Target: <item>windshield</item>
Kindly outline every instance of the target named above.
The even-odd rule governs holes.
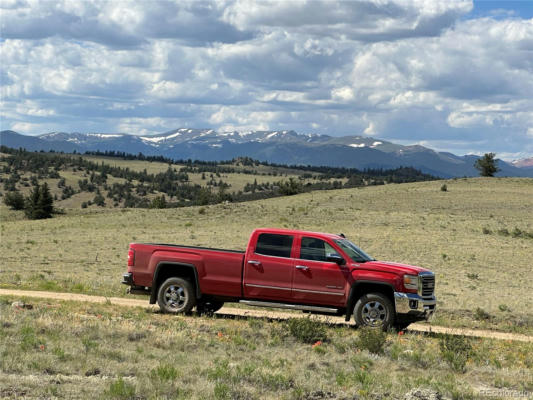
[[[370,256],[347,239],[338,239],[333,241],[355,262],[375,261],[375,259]]]

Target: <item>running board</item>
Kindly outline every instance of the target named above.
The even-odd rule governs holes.
[[[258,301],[248,300],[240,300],[239,303],[240,303],[252,306],[278,308],[296,310],[310,311],[326,313],[333,314],[337,314],[339,310],[335,308],[329,308],[317,306],[302,305],[271,302]]]

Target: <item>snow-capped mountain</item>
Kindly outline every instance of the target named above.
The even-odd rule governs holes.
[[[0,132],[1,144],[16,148],[23,147],[29,150],[51,150],[68,152],[103,151],[117,151],[135,154],[160,155],[175,159],[190,159],[220,161],[245,156],[260,160],[282,164],[321,165],[362,169],[369,168],[395,168],[401,166],[411,166],[440,177],[478,176],[478,172],[473,166],[477,156],[457,156],[450,153],[438,152],[419,145],[407,146],[400,145],[380,139],[359,135],[338,137],[312,134],[299,134],[291,130],[268,131],[228,132],[218,132],[212,129],[179,128],[165,133],[154,135],[132,135],[120,133],[73,133],[55,132],[43,134],[39,136],[24,136],[12,131]],[[501,176],[533,176],[533,170],[528,168],[519,168],[500,160]]]
[[[529,158],[526,158],[513,161],[512,162],[511,164],[516,167],[519,168],[526,168],[533,169],[533,157]]]

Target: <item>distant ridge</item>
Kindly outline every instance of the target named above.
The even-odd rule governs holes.
[[[470,155],[460,156],[445,152],[438,152],[420,145],[404,146],[383,140],[365,136],[352,136],[334,137],[325,135],[299,134],[291,130],[270,131],[226,132],[218,132],[212,129],[179,128],[165,133],[154,135],[131,135],[120,133],[75,133],[53,132],[35,136],[26,136],[10,130],[0,132],[0,144],[15,148],[22,147],[32,151],[49,150],[68,152],[105,151],[118,151],[135,154],[160,155],[174,159],[192,159],[210,161],[220,161],[244,156],[263,161],[285,164],[343,167],[363,169],[368,168],[383,168],[414,167],[426,173],[445,178],[469,176],[477,176],[478,172],[473,166],[477,156]],[[499,160],[500,171],[497,176],[533,177],[533,168],[524,168]]]

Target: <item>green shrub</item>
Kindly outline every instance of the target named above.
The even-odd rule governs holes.
[[[439,343],[441,355],[444,360],[448,362],[451,367],[454,371],[464,373],[466,370],[466,364],[472,352],[472,347],[469,339],[463,336],[447,335],[441,338]]]
[[[168,381],[175,381],[178,376],[178,370],[174,367],[172,365],[166,364],[161,364],[156,368],[151,371],[151,376],[153,379],[157,379],[163,382]]]
[[[14,210],[20,210],[24,209],[24,203],[25,203],[23,195],[20,192],[16,191],[14,192],[10,192],[6,193],[3,200],[6,206],[7,206]]]
[[[485,234],[492,234],[492,231],[489,229],[485,227],[482,228],[482,233]]]
[[[93,200],[93,203],[101,207],[105,207],[105,198],[98,192],[95,196]]]
[[[467,273],[467,277],[472,280],[477,280],[479,279],[479,275],[476,273]]]
[[[164,195],[162,195],[154,198],[150,204],[150,208],[154,208],[161,209],[167,208],[167,204],[166,199]]]
[[[315,319],[308,317],[306,318],[292,318],[287,321],[288,328],[290,333],[298,340],[304,343],[314,343],[318,341],[327,341],[327,329],[325,324]]]
[[[37,337],[33,328],[29,326],[23,326],[20,330],[21,343],[20,344],[22,350],[27,351],[33,348],[39,347],[38,346],[39,342]]]
[[[370,353],[379,354],[383,353],[384,347],[386,341],[387,335],[386,333],[379,329],[365,328],[361,328],[359,334],[359,338],[357,342],[358,346],[364,349],[367,349]]]
[[[497,231],[498,234],[502,236],[509,236],[510,234],[508,230],[509,229],[503,228]]]
[[[440,189],[441,191],[446,192],[447,192],[447,185],[445,184],[443,184]]]
[[[135,393],[135,387],[132,385],[124,381],[122,377],[121,377],[116,380],[110,383],[108,393],[111,398],[125,399],[129,399],[134,397]]]
[[[232,398],[230,389],[228,385],[220,382],[215,383],[214,391],[214,395],[215,399],[230,399]]]
[[[491,315],[487,312],[481,308],[477,307],[474,314],[474,318],[477,320],[489,320],[491,319]]]

